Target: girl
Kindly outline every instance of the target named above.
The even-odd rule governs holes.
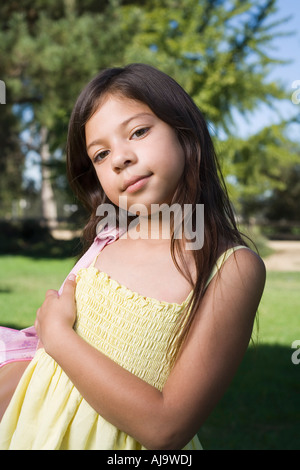
[[[61,294],[50,290],[37,314],[35,326],[42,345],[25,371],[1,423],[0,448],[8,449],[202,449],[196,434],[224,393],[235,373],[248,345],[257,308],[264,288],[265,272],[262,260],[248,248],[237,229],[229,201],[221,179],[212,142],[202,115],[186,92],[170,77],[147,65],[133,64],[126,67],[105,70],[89,83],[79,97],[70,120],[67,157],[69,180],[76,194],[90,211],[90,218],[84,230],[84,240],[90,248],[84,258],[83,267],[76,268],[76,283],[73,275],[67,279]],[[203,247],[187,249],[188,234],[183,229],[178,236],[178,216],[171,217],[171,223],[157,207],[170,207],[174,204],[191,208],[192,228],[199,230],[196,208],[203,203],[205,214]],[[117,227],[105,227],[92,244],[99,223],[107,220],[99,211],[103,204],[115,210]],[[125,230],[121,215],[126,207],[131,209]]]

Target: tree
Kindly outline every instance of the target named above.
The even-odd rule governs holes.
[[[19,116],[29,132],[25,146],[27,150],[33,150],[41,157],[42,169],[42,203],[44,219],[53,225],[55,215],[54,199],[49,172],[56,150],[64,148],[68,121],[75,98],[86,82],[102,68],[111,64],[111,57],[119,58],[123,45],[123,39],[120,35],[119,16],[110,5],[105,9],[105,13],[76,15],[75,2],[68,1],[62,2],[52,0],[44,11],[40,7],[43,2],[36,1],[34,6],[23,5],[21,9],[3,17],[2,32],[0,39],[3,54],[6,58],[3,68],[12,101],[19,106]],[[28,109],[29,107],[31,112],[28,119]],[[60,6],[58,18],[56,11]],[[99,35],[99,31],[105,33]],[[106,28],[107,23],[111,26]]]
[[[274,160],[278,162],[275,152],[278,138],[282,149],[290,148],[280,162],[280,168],[288,168],[294,161],[295,148],[287,147],[288,140],[284,132],[286,122],[276,128],[266,129],[246,141],[234,137],[234,109],[245,115],[262,103],[268,104],[287,97],[287,93],[279,84],[267,81],[266,77],[274,64],[280,63],[279,59],[272,58],[268,48],[277,29],[285,20],[274,22],[271,17],[276,11],[276,0],[201,0],[148,0],[144,1],[50,0],[46,3],[41,0],[6,3],[0,6],[1,27],[0,38],[0,52],[4,59],[0,65],[0,77],[5,79],[12,101],[18,105],[20,120],[30,132],[30,138],[26,148],[35,148],[40,156],[45,148],[50,156],[47,162],[47,167],[63,155],[68,122],[72,107],[80,89],[102,68],[134,62],[145,62],[158,67],[175,78],[192,96],[206,117],[214,131],[217,148],[221,149],[223,168],[233,191],[235,201],[244,207],[253,198],[275,187],[278,182],[274,176]],[[32,112],[30,119],[24,120],[29,106]],[[263,159],[257,157],[262,150]]]
[[[287,132],[288,126],[286,121],[282,123],[266,127],[259,132],[246,139],[230,137],[218,145],[219,151],[227,177],[227,184],[232,197],[238,207],[239,211],[245,219],[256,213],[260,213],[266,215],[269,213],[268,206],[271,202],[273,194],[278,194],[290,192],[289,180],[288,176],[293,168],[300,162],[299,153],[299,143],[290,139]]]
[[[254,1],[234,1],[214,0],[201,2],[190,0],[183,2],[177,0],[149,1],[147,8],[133,8],[136,16],[137,34],[126,50],[126,60],[130,62],[138,55],[144,61],[157,65],[176,78],[191,95],[208,120],[215,134],[215,141],[232,198],[238,210],[247,218],[271,199],[265,197],[274,191],[287,189],[287,179],[281,178],[299,159],[299,139],[295,144],[287,135],[287,129],[290,122],[284,121],[275,126],[271,125],[247,139],[236,138],[238,123],[234,119],[233,111],[237,111],[246,117],[262,103],[272,106],[274,101],[289,98],[290,91],[285,91],[278,83],[267,81],[268,74],[274,65],[285,61],[271,56],[270,51],[274,34],[280,35],[277,30],[287,19],[274,22],[271,17],[276,11],[276,0]],[[127,7],[128,17],[132,14],[132,8]]]
[[[280,63],[279,59],[271,58],[266,51],[275,33],[275,29],[281,22],[270,22],[269,19],[276,10],[276,0],[255,1],[217,0],[203,1],[187,0],[183,2],[179,0],[154,0],[147,3],[147,7],[124,8],[128,18],[134,13],[136,17],[136,36],[126,49],[125,60],[131,62],[138,58],[159,66],[176,78],[194,99],[207,118],[216,127],[222,126],[226,131],[231,122],[233,109],[237,109],[244,114],[255,109],[257,105],[263,102],[270,104],[274,98],[281,99],[286,97],[284,90],[276,83],[269,83],[264,80],[272,65]]]
[[[0,213],[0,217],[4,217],[11,212],[13,201],[19,199],[22,193],[22,169],[24,157],[21,151],[18,134],[19,134],[20,128],[17,118],[11,111],[11,106],[7,105],[0,105],[0,160]]]
[[[300,189],[300,169],[299,158],[297,163],[289,168],[285,168],[281,176],[282,185],[274,190],[267,207],[266,215],[268,219],[276,222],[284,220],[295,222],[299,224],[299,211]]]

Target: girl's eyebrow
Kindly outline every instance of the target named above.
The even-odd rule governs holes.
[[[153,117],[153,115],[149,113],[145,112],[144,112],[133,115],[129,118],[121,123],[119,127],[125,127],[133,120],[144,116]],[[101,139],[97,139],[93,141],[88,145],[86,150],[88,151],[92,146],[98,145],[101,143]]]

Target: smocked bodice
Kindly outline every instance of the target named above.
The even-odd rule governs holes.
[[[80,270],[77,276],[76,298],[77,306],[77,319],[75,327],[78,334],[100,351],[120,365],[155,387],[162,390],[171,369],[176,356],[176,341],[181,330],[178,326],[178,321],[183,313],[189,297],[182,304],[163,302],[152,298],[146,297],[132,291],[109,277],[106,273],[98,271],[93,265],[88,268]]]

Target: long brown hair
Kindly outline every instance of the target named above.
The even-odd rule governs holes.
[[[193,286],[193,294],[186,310],[189,314],[181,339],[183,339],[191,324],[203,297],[208,279],[219,255],[220,243],[225,241],[229,245],[247,245],[236,225],[235,218],[229,199],[209,131],[203,115],[190,97],[176,81],[162,72],[148,65],[140,64],[131,64],[123,68],[112,68],[104,70],[87,85],[80,95],[76,103],[70,120],[67,147],[67,167],[69,182],[74,192],[89,211],[90,217],[82,235],[87,247],[91,244],[96,234],[96,227],[100,220],[96,213],[97,207],[101,204],[110,202],[102,189],[91,161],[87,154],[85,138],[85,125],[95,111],[104,95],[117,93],[129,98],[145,103],[157,117],[172,127],[176,132],[185,155],[185,166],[182,178],[174,195],[172,203],[179,203],[183,209],[184,204],[190,204],[195,209],[197,204],[205,204],[204,244],[201,249],[192,250],[196,268],[196,279],[194,283],[185,263],[183,241],[175,237],[173,232],[170,246],[172,257],[177,267]],[[179,259],[184,269],[179,267]]]

